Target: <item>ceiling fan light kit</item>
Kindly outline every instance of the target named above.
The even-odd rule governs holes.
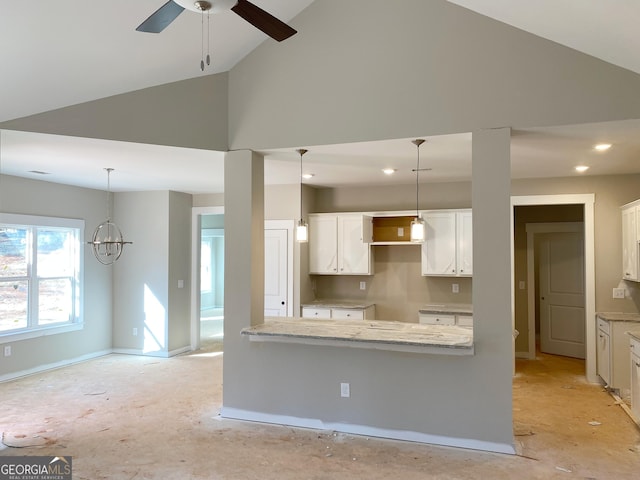
[[[202,14],[215,14],[219,12],[230,10],[258,29],[278,42],[285,40],[298,32],[277,18],[247,0],[221,0],[213,1],[169,0],[136,28],[137,31],[151,33],[160,33],[178,17],[185,9]]]

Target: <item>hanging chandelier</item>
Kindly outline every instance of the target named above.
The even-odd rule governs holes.
[[[420,243],[425,241],[425,225],[423,220],[419,214],[419,183],[420,161],[420,146],[426,141],[423,139],[416,139],[411,142],[417,147],[417,162],[415,171],[416,175],[416,218],[411,222],[410,235],[410,240],[413,242]]]
[[[87,242],[92,248],[94,255],[99,262],[104,265],[110,265],[116,262],[120,258],[125,244],[133,244],[129,241],[124,241],[122,234],[118,226],[111,221],[110,206],[111,195],[110,188],[110,175],[114,168],[105,168],[107,175],[107,216],[106,220],[97,226],[92,237],[92,241]]]
[[[303,200],[302,181],[303,177],[302,170],[302,157],[309,150],[303,149],[299,149],[295,150],[300,154],[300,218],[297,225],[296,230],[296,240],[300,243],[304,243],[308,242],[308,226],[303,217]]]

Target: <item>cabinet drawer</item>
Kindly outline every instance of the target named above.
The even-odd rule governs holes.
[[[455,325],[456,321],[455,315],[451,315],[427,314],[419,314],[419,323],[423,324],[436,325]]]
[[[598,329],[608,334],[610,334],[610,323],[598,317],[597,318],[597,323]]]
[[[458,315],[457,318],[457,324],[458,326],[469,327],[473,327],[473,316],[469,315]]]
[[[364,311],[356,309],[332,309],[332,319],[339,320],[364,320]]]
[[[305,318],[330,319],[331,319],[331,309],[327,308],[314,308],[304,307],[302,311],[302,316]]]

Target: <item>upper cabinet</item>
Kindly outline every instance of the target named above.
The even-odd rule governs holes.
[[[639,258],[640,224],[640,199],[622,207],[622,252],[623,268],[622,272],[624,280],[640,281],[638,264]]]
[[[426,239],[422,247],[422,275],[429,276],[472,276],[473,265],[472,218],[472,209],[462,210],[442,210],[421,212],[426,225]]]
[[[309,266],[311,274],[354,275],[373,275],[371,251],[370,245],[365,240],[370,241],[371,235],[371,217],[357,213],[355,214],[315,214],[309,215]]]

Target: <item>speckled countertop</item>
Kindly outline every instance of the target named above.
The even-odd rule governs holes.
[[[424,353],[443,353],[456,350],[461,354],[473,355],[473,334],[471,330],[456,326],[424,325],[412,323],[384,321],[364,321],[360,322],[333,320],[281,319],[283,317],[265,318],[264,324],[243,329],[241,333],[255,340],[288,341],[297,339],[301,341],[332,342],[346,346],[359,346],[372,348],[400,346],[426,349]]]
[[[635,331],[630,331],[626,332],[628,335],[636,340],[640,341],[640,330],[633,330]]]
[[[311,308],[330,308],[353,309],[362,309],[370,307],[375,305],[375,303],[368,301],[364,300],[360,300],[356,301],[354,300],[336,299],[316,299],[314,301],[302,304],[302,307]]]
[[[425,314],[440,314],[463,315],[473,315],[473,310],[472,305],[468,304],[427,304],[420,308],[418,312]]]
[[[615,312],[597,312],[597,317],[607,321],[630,322],[640,322],[640,314],[629,313]]]

